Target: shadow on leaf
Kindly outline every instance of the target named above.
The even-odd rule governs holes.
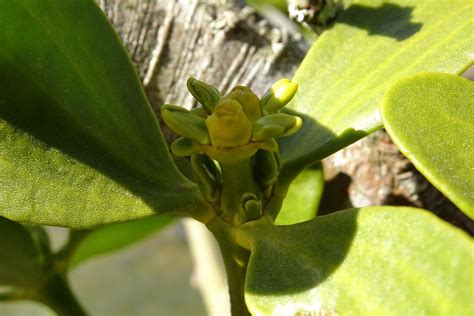
[[[179,209],[179,199],[174,199],[174,194],[169,194],[165,204],[159,191],[170,192],[172,185],[160,182],[155,179],[141,175],[111,153],[104,149],[87,131],[96,127],[80,124],[58,106],[56,100],[51,99],[29,76],[25,76],[14,68],[0,67],[0,72],[5,74],[5,80],[0,80],[4,89],[11,92],[3,96],[2,102],[7,105],[0,104],[0,141],[7,147],[14,148],[14,153],[18,155],[16,162],[19,170],[29,168],[31,175],[44,174],[43,178],[63,175],[60,182],[52,183],[51,186],[69,185],[76,180],[75,188],[79,193],[84,190],[84,201],[87,197],[87,188],[81,187],[82,182],[90,182],[91,186],[98,181],[109,181],[117,187],[121,187],[133,194],[159,213],[167,209],[174,210]],[[66,180],[73,173],[65,169],[70,166],[82,171],[83,179]],[[185,188],[181,188],[181,200],[192,195],[191,191],[187,197]],[[70,206],[75,206],[82,201],[69,200]],[[21,82],[23,87],[21,92],[13,87]],[[41,191],[45,187],[36,187],[31,183],[32,190]],[[45,222],[45,224],[59,224],[64,226],[64,223],[55,223]],[[97,208],[106,206],[106,204],[100,204]],[[104,194],[108,193],[104,184]],[[38,215],[41,221],[41,214],[38,209]],[[55,160],[47,162],[52,156]],[[60,165],[65,170],[58,170]],[[53,207],[49,211],[57,211]],[[62,192],[55,192],[58,196]],[[8,175],[3,174],[6,180]],[[41,168],[37,172],[35,168]],[[43,201],[45,205],[49,201]],[[23,165],[28,162],[28,166]]]
[[[281,154],[282,166],[278,182],[274,189],[275,195],[269,203],[266,212],[275,218],[280,208],[289,186],[302,170],[308,167],[354,142],[368,135],[368,132],[349,128],[338,135],[325,126],[319,123],[312,116],[291,110],[285,110],[286,113],[298,116],[303,120],[302,128],[299,132],[289,137],[278,139]]]
[[[274,295],[296,293],[313,288],[328,278],[339,266],[344,260],[349,251],[354,236],[356,232],[358,209],[353,209],[319,217],[313,220],[293,225],[279,226],[270,225],[266,222],[254,223],[248,231],[252,231],[253,235],[243,233],[244,239],[248,239],[252,254],[250,259],[246,281],[246,293],[263,295],[268,294]]]
[[[412,17],[413,7],[405,7],[392,3],[384,3],[382,6],[374,8],[356,4],[348,7],[340,16],[336,18],[336,23],[342,23],[367,30],[369,35],[379,35],[393,38],[399,41],[405,40],[419,31],[422,27],[422,23],[415,23],[411,21]]]

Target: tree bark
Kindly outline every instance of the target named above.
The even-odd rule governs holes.
[[[154,109],[165,103],[172,103],[190,108],[195,102],[186,88],[187,77],[192,76],[215,85],[224,93],[237,85],[248,85],[258,94],[262,94],[267,87],[282,76],[291,76],[304,55],[309,46],[298,32],[290,26],[284,28],[275,26],[240,1],[220,0],[197,1],[193,0],[100,0],[99,3],[123,41],[130,54]]]

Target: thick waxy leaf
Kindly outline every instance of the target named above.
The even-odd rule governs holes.
[[[398,79],[421,72],[436,71],[457,74],[473,59],[474,43],[472,39],[474,2],[462,0],[445,1],[431,0],[399,0],[395,1],[375,0],[353,1],[336,19],[335,24],[331,29],[327,30],[318,38],[300,66],[293,80],[299,84],[298,92],[288,107],[303,114],[303,129],[293,136],[280,141],[283,165],[287,165],[283,175],[290,178],[298,171],[381,127],[378,106],[385,90]]]
[[[380,207],[369,207],[338,212],[295,225],[275,226],[264,220],[257,221],[244,225],[238,233],[239,243],[252,251],[246,278],[246,304],[253,315],[292,315],[298,312],[303,314],[372,315],[471,315],[474,310],[472,295],[474,288],[474,244],[466,234],[442,221],[430,213],[412,208]]]
[[[11,221],[3,217],[0,217],[0,230],[1,234],[0,243],[0,286],[33,287],[43,281],[44,273],[43,268],[43,258],[40,246],[35,241],[28,230],[22,225],[16,222]]]
[[[474,82],[458,76],[446,74],[433,74],[418,75],[399,81],[385,94],[381,110],[386,129],[399,148],[430,181],[459,207],[474,219]]]
[[[158,231],[172,222],[174,218],[170,216],[160,215],[132,221],[124,223],[120,223],[110,224],[96,229],[87,235],[79,244],[69,262],[69,267],[73,268],[86,261],[96,256],[108,253],[121,249],[145,238]]]
[[[322,164],[320,162],[314,166],[309,167],[299,174],[291,184],[289,188],[280,211],[275,221],[276,224],[281,225],[285,225],[294,224],[312,219],[316,216],[323,191],[324,183]]]
[[[184,212],[183,208],[206,210],[196,186],[187,181],[177,170],[171,160],[154,116],[127,55],[105,17],[93,1],[19,1],[0,1],[0,214],[16,220],[79,228],[142,217],[163,212]]]

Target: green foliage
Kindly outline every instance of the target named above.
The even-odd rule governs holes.
[[[393,1],[375,0],[356,1],[338,16],[333,27],[322,34],[314,44],[295,74],[294,79],[299,85],[299,91],[288,107],[303,114],[303,129],[292,137],[280,141],[283,167],[282,176],[286,179],[292,179],[298,171],[378,129],[382,126],[378,111],[378,106],[385,90],[398,79],[424,71],[434,71],[458,74],[472,59],[473,44],[472,37],[472,12],[474,5],[472,1],[457,0],[449,1],[426,0],[422,1],[412,0]]]
[[[283,202],[280,212],[275,220],[275,224],[280,225],[296,224],[297,223],[312,219],[316,216],[323,191],[324,183],[322,164],[319,163],[302,171],[291,184]]]
[[[173,217],[163,215],[159,216],[154,216],[123,223],[110,224],[96,229],[87,234],[79,243],[73,253],[68,262],[69,268],[73,268],[90,259],[95,256],[102,255],[118,250],[137,242],[147,237],[163,228],[173,221]]]
[[[147,101],[137,76],[117,36],[96,4],[91,1],[22,1],[0,1],[0,43],[0,143],[0,214],[11,219],[44,224],[84,228],[106,223],[128,220],[165,212],[185,213],[200,218],[205,217],[206,207],[196,186],[183,177],[172,162],[153,113]]]
[[[474,83],[462,77],[446,74],[426,73],[407,78],[398,82],[386,93],[382,107],[382,114],[387,131],[400,149],[429,180],[461,209],[474,219],[474,174],[473,169],[474,137]]]
[[[471,315],[474,308],[472,300],[474,273],[473,266],[474,242],[466,235],[427,212],[412,208],[392,207],[370,207],[333,213],[301,224],[286,226],[275,226],[263,219],[245,224],[237,232],[238,242],[252,252],[248,266],[246,280],[246,303],[253,315],[292,315],[297,312],[304,313],[336,313],[342,315]]]
[[[0,239],[0,286],[29,287],[34,288],[43,282],[46,276],[43,267],[45,263],[45,259],[41,246],[38,241],[34,239],[27,228],[20,224],[9,220],[0,216],[0,231],[3,235]]]

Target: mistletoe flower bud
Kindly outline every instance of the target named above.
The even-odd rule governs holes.
[[[179,157],[183,157],[190,156],[192,155],[200,152],[200,146],[194,141],[188,138],[184,137],[180,137],[171,144],[171,149],[172,153]]]
[[[299,117],[287,114],[281,113],[277,113],[264,116],[253,124],[253,130],[252,139],[259,141],[264,140],[275,137],[289,136],[295,133],[300,129],[302,125],[302,121]]]
[[[196,141],[202,144],[209,144],[209,136],[205,124],[204,118],[198,116],[194,113],[183,108],[172,105],[166,104],[161,107],[161,112],[162,118],[168,127],[178,134],[186,137]]]
[[[212,145],[218,147],[232,147],[245,145],[249,142],[252,131],[252,127],[251,123],[243,111],[242,107],[239,102],[231,99],[224,99],[215,107],[213,112],[205,121],[210,137]]]
[[[253,122],[254,121],[261,117],[261,110],[260,101],[258,97],[254,94],[250,88],[243,86],[236,86],[230,93],[223,98],[226,99],[231,99],[236,101],[240,103],[242,107],[244,112],[249,120]]]
[[[219,101],[221,97],[221,95],[217,89],[213,86],[197,79],[190,77],[187,81],[187,85],[188,89],[196,100],[200,102],[204,107],[208,113],[211,113],[213,109]]]
[[[267,113],[276,113],[286,105],[292,99],[296,92],[298,88],[298,84],[288,79],[281,79],[274,84],[273,84],[271,88],[264,94],[261,100],[261,104]]]
[[[258,219],[262,217],[262,204],[261,199],[257,197],[254,193],[247,192],[242,195],[240,203],[239,211],[238,211],[234,220],[234,224],[238,225],[250,221]]]

